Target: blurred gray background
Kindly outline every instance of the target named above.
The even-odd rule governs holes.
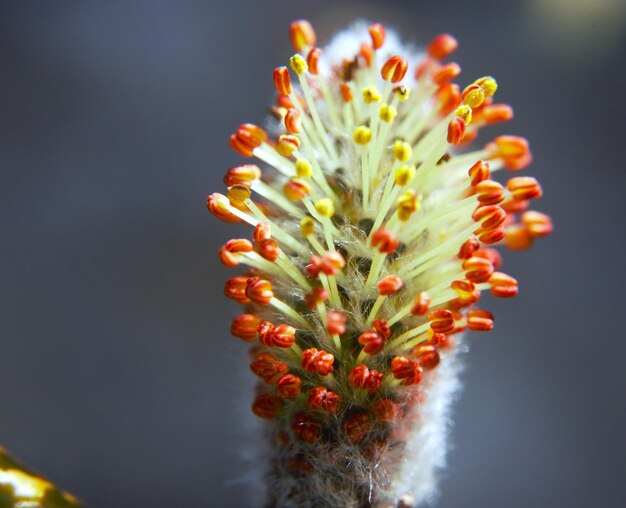
[[[500,81],[499,99],[515,106],[516,120],[496,131],[525,135],[531,142],[536,161],[526,173],[540,178],[546,194],[538,208],[551,214],[557,231],[528,253],[506,255],[505,270],[521,280],[521,295],[514,301],[490,301],[498,320],[494,333],[472,336],[463,396],[456,407],[451,451],[437,507],[626,507],[624,331],[624,192],[626,3],[620,0],[448,1],[262,1],[110,1],[0,2],[0,363],[0,443],[92,507],[196,507],[247,506],[251,495],[242,482],[241,437],[256,438],[245,429],[249,401],[244,346],[228,335],[229,317],[238,309],[221,296],[227,273],[217,263],[216,250],[233,232],[205,212],[205,195],[221,188],[224,170],[242,159],[228,148],[227,137],[243,121],[261,122],[273,93],[271,71],[292,55],[287,33],[289,21],[305,16],[315,24],[321,44],[356,16],[396,27],[405,40],[424,43],[443,30],[456,34],[462,45],[455,57],[468,79],[490,73]]]

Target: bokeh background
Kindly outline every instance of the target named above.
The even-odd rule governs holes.
[[[625,98],[626,4],[621,0],[445,1],[158,1],[4,1],[0,8],[0,443],[94,508],[259,506],[244,479],[242,443],[257,439],[248,426],[249,383],[243,345],[230,337],[227,326],[237,307],[223,299],[221,289],[226,276],[214,253],[233,232],[205,212],[205,195],[222,187],[222,173],[241,159],[227,147],[227,136],[243,121],[261,122],[273,93],[271,71],[292,55],[287,33],[289,21],[303,16],[315,23],[321,43],[357,16],[395,27],[405,40],[424,43],[445,30],[455,34],[462,44],[456,56],[467,79],[493,73],[500,83],[499,99],[516,107],[516,121],[499,130],[528,136],[536,159],[528,173],[540,178],[546,194],[539,208],[551,214],[557,229],[551,238],[537,243],[532,252],[507,256],[505,268],[522,282],[517,300],[489,303],[498,319],[493,333],[472,336],[462,397],[456,406],[451,452],[436,507],[626,507],[624,286]]]

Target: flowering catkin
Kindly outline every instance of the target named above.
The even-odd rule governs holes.
[[[434,492],[436,469],[443,465],[449,402],[456,389],[461,331],[490,331],[494,321],[492,313],[476,306],[484,290],[504,299],[518,293],[517,280],[499,270],[503,261],[495,246],[524,249],[552,230],[550,218],[528,208],[530,200],[541,197],[542,190],[535,178],[515,176],[501,185],[491,175],[502,169],[517,172],[532,162],[527,140],[514,136],[500,136],[478,149],[469,148],[482,127],[512,119],[512,108],[492,101],[498,85],[493,77],[478,78],[463,89],[453,83],[461,71],[458,64],[444,62],[458,45],[452,35],[439,35],[429,44],[425,54],[408,58],[380,24],[338,36],[326,53],[316,46],[316,34],[310,24],[302,19],[291,24],[291,40],[296,52],[289,66],[275,69],[272,77],[278,95],[272,111],[280,132],[273,138],[257,124],[242,124],[230,138],[230,144],[242,157],[258,159],[271,172],[249,163],[228,169],[225,176],[226,194],[213,193],[208,199],[208,210],[226,222],[244,222],[252,227],[251,238],[231,239],[218,251],[222,263],[230,268],[245,264],[246,271],[227,280],[224,294],[245,306],[245,312],[232,321],[231,334],[253,344],[251,370],[260,380],[251,411],[268,422],[267,506],[415,506]]]

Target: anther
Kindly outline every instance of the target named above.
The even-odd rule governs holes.
[[[519,170],[528,166],[532,162],[532,157],[527,140],[521,137],[508,135],[497,137],[494,142],[487,145],[485,149],[493,150],[495,156],[502,159],[506,168],[513,170]]]
[[[399,245],[399,240],[395,234],[389,230],[384,228],[380,228],[372,234],[371,241],[372,246],[376,248],[379,252],[387,254],[392,254],[396,250]]]
[[[300,141],[298,137],[290,134],[291,135],[282,135],[280,136],[276,145],[276,151],[284,157],[289,158],[300,146]]]
[[[230,202],[228,198],[222,194],[218,193],[214,193],[207,197],[207,208],[213,215],[226,222],[236,223],[240,221],[240,219],[230,211]]]
[[[515,177],[507,181],[506,187],[512,194],[514,199],[519,200],[524,200],[540,198],[542,195],[542,191],[541,187],[536,179],[531,177]]]
[[[440,67],[435,73],[433,77],[434,82],[439,85],[451,81],[459,76],[461,72],[461,68],[457,63],[451,62]]]
[[[486,259],[490,261],[495,269],[499,269],[502,265],[502,258],[500,254],[496,249],[492,248],[481,248],[476,251],[474,255],[478,257]]]
[[[412,155],[412,148],[410,144],[405,141],[396,140],[392,148],[392,153],[394,158],[399,161],[404,162],[408,161]]]
[[[365,145],[370,142],[371,138],[372,138],[372,134],[371,130],[367,127],[363,126],[360,126],[355,129],[354,133],[353,138],[356,143],[361,145]]]
[[[300,178],[307,178],[311,176],[313,169],[311,164],[308,160],[300,158],[297,161],[295,165],[296,175]]]
[[[293,108],[287,109],[284,119],[284,124],[287,131],[291,134],[297,134],[301,131],[302,125],[300,113],[297,109]]]
[[[365,67],[370,67],[373,60],[374,50],[371,45],[366,43],[362,43],[359,50],[359,54],[363,60]]]
[[[426,292],[420,292],[415,296],[411,310],[411,314],[419,316],[427,315],[426,314],[428,311],[431,300],[429,296]]]
[[[318,440],[321,436],[322,428],[321,430],[321,425],[308,415],[301,412],[296,414],[291,427],[293,434],[300,440],[307,443],[312,443]]]
[[[467,105],[473,109],[478,107],[484,102],[486,94],[484,89],[480,85],[473,83],[465,88],[461,95],[462,102]]]
[[[250,366],[253,373],[263,379],[267,384],[276,384],[280,378],[281,378],[287,373],[289,368],[287,364],[277,359],[270,353],[263,353],[256,356]]]
[[[278,94],[283,95],[289,95],[293,92],[291,82],[288,69],[284,66],[275,69],[273,75],[274,85],[276,89]]]
[[[308,70],[308,66],[306,60],[299,54],[294,54],[290,59],[290,65],[293,71],[298,75],[302,74]]]
[[[323,350],[318,350],[315,348],[310,348],[303,351],[302,356],[302,367],[309,372],[316,373],[322,377],[332,373],[333,369],[334,357],[331,353]]]
[[[319,59],[321,55],[322,50],[318,48],[312,48],[308,53],[306,62],[308,66],[308,69],[311,74],[316,75],[319,73]]]
[[[367,435],[370,431],[372,426],[370,419],[366,413],[359,412],[347,417],[343,425],[343,429],[348,439],[353,443],[360,443]]]
[[[466,121],[459,117],[454,117],[449,123],[448,128],[447,139],[448,143],[453,144],[458,144],[462,141],[465,134],[466,126]]]
[[[492,76],[487,76],[478,79],[474,83],[482,88],[486,97],[492,97],[495,93],[498,87],[496,80]]]
[[[411,355],[416,358],[419,365],[423,370],[431,370],[435,368],[440,362],[440,356],[437,350],[436,346],[429,344],[419,344],[411,350]]]
[[[457,255],[458,259],[467,259],[471,257],[479,248],[479,243],[475,238],[471,238],[464,242],[461,246]]]
[[[293,374],[286,374],[277,381],[276,390],[278,395],[284,398],[291,399],[296,398],[300,394],[302,381],[301,378]]]
[[[410,88],[404,85],[400,85],[393,88],[393,92],[396,97],[401,101],[404,102],[409,98],[410,94]]]
[[[267,393],[257,396],[252,406],[253,413],[258,416],[265,419],[271,419],[276,417],[283,405],[282,400],[275,396]]]
[[[261,178],[261,171],[258,166],[251,164],[246,164],[244,165],[236,166],[229,169],[226,173],[223,180],[228,187],[235,185],[245,185],[249,187],[251,186],[253,181]]]
[[[237,254],[251,252],[253,248],[252,243],[246,239],[234,239],[228,241],[224,246],[220,248],[219,253],[220,260],[225,266],[232,267],[239,265],[239,260]]]
[[[370,393],[374,393],[379,390],[383,379],[383,374],[374,369],[370,369],[364,364],[360,364],[353,368],[348,377],[349,381],[357,388],[366,390]]]
[[[495,296],[505,298],[517,296],[518,291],[518,284],[515,278],[501,272],[494,272],[490,277],[488,281],[491,286],[490,292]]]
[[[412,181],[415,176],[416,170],[415,166],[411,165],[403,165],[395,171],[394,176],[394,183],[401,187],[408,185]]]
[[[329,218],[334,215],[334,205],[333,201],[329,198],[320,198],[315,204],[315,209],[321,216]]]
[[[472,256],[464,261],[462,267],[465,272],[465,275],[468,280],[474,283],[483,283],[488,281],[494,270],[493,265],[490,260],[476,256]]]
[[[329,298],[330,294],[327,290],[321,287],[315,287],[311,292],[304,297],[306,303],[309,308],[314,309],[320,304],[324,303]]]
[[[488,162],[482,160],[478,160],[468,171],[468,175],[471,179],[470,186],[476,186],[480,183],[488,179],[490,175],[490,167]]]
[[[404,284],[402,280],[399,276],[395,275],[388,275],[379,281],[377,284],[379,295],[384,296],[392,295],[398,292],[402,288]]]
[[[347,317],[343,312],[339,310],[332,309],[327,312],[326,328],[329,333],[334,334],[341,335],[345,333],[346,329],[346,325]]]
[[[259,317],[253,314],[246,313],[238,316],[231,323],[230,331],[232,335],[248,342],[254,341],[257,337],[257,330],[261,320]]]
[[[551,218],[547,215],[536,211],[527,211],[521,217],[522,223],[526,226],[532,237],[541,237],[549,235],[553,229]]]
[[[489,312],[485,310],[477,309],[473,309],[467,312],[467,321],[469,329],[475,331],[488,331],[492,329],[494,325],[494,319],[493,315]]]
[[[274,295],[272,290],[272,286],[270,282],[255,276],[248,278],[245,293],[248,299],[259,304],[268,304]]]
[[[250,299],[246,294],[246,290],[249,278],[248,276],[237,276],[227,280],[224,287],[224,292],[225,296],[234,300],[242,304],[246,304],[250,303]]]
[[[478,183],[475,187],[475,189],[479,203],[483,205],[496,205],[502,202],[505,198],[503,185],[493,180],[486,179]]]
[[[269,223],[265,222],[261,222],[256,225],[253,234],[253,238],[255,243],[259,244],[265,240],[271,238],[271,227]]]
[[[297,51],[301,51],[307,47],[316,45],[316,34],[312,26],[309,21],[302,19],[301,20],[297,20],[291,23],[290,28],[290,38],[293,48]]]
[[[362,93],[363,99],[366,104],[368,104],[376,102],[380,102],[382,98],[381,94],[375,86],[371,86],[363,88]]]
[[[461,94],[458,85],[449,83],[443,83],[438,90],[435,96],[436,100],[439,105],[441,115],[446,116],[455,110],[461,102]]]
[[[513,117],[513,109],[509,106],[505,104],[494,104],[487,106],[480,110],[480,117],[485,123],[489,125],[503,122],[511,120]]]
[[[407,356],[395,356],[391,362],[391,371],[395,379],[402,380],[404,385],[411,385],[418,384],[422,378],[422,369],[416,360]]]
[[[368,30],[372,41],[372,47],[376,50],[381,48],[384,43],[385,39],[385,30],[383,25],[377,23],[370,26]]]
[[[458,42],[451,34],[441,34],[433,39],[427,47],[427,52],[430,57],[436,60],[443,60],[458,48]]]
[[[300,229],[301,235],[305,238],[315,234],[315,220],[311,217],[308,216],[303,218],[300,222]]]
[[[421,205],[421,195],[418,195],[413,189],[409,189],[402,194],[401,194],[397,201],[397,211],[399,220],[403,222],[408,221],[412,214],[419,210]],[[410,169],[408,174],[403,176],[410,176],[411,171]],[[409,165],[409,168],[413,168],[414,172],[414,167]],[[397,179],[395,184],[399,185]],[[408,181],[412,180],[412,178]]]
[[[310,188],[309,184],[305,181],[301,179],[297,178],[292,178],[286,182],[283,187],[283,191],[287,198],[292,201],[298,201],[302,199],[307,196],[310,192]]]
[[[353,99],[353,93],[351,88],[347,83],[341,82],[340,84],[340,88],[341,94],[343,101],[347,103],[352,101]]]
[[[394,422],[401,415],[402,411],[400,404],[397,403],[389,399],[382,399],[375,402],[372,406],[372,410],[377,420],[383,422]]]
[[[429,312],[427,317],[430,324],[430,328],[436,333],[448,333],[454,329],[454,319],[453,315],[451,311],[446,309],[436,309],[430,312]]]
[[[506,213],[499,205],[483,205],[485,206],[480,206],[473,212],[472,217],[473,220],[481,223],[481,228],[488,230],[496,228],[502,224],[506,219]]]
[[[379,110],[379,115],[380,119],[387,123],[391,123],[397,114],[397,111],[395,107],[387,104],[382,104]]]
[[[408,68],[408,64],[406,60],[400,56],[394,55],[389,58],[381,68],[381,76],[383,80],[388,81],[395,84],[402,80],[406,74]]]
[[[334,392],[329,391],[324,387],[319,386],[312,389],[307,399],[307,406],[314,410],[321,410],[329,415],[333,415],[338,412],[340,404],[340,396]]]
[[[280,249],[279,244],[275,239],[270,238],[260,241],[257,247],[257,251],[261,257],[271,262],[275,262],[280,253]]]

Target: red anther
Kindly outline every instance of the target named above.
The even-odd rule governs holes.
[[[423,370],[433,370],[440,362],[440,356],[435,345],[421,343],[414,347],[410,353],[416,358],[419,365]]]
[[[496,249],[492,248],[481,248],[475,252],[475,256],[487,259],[492,263],[494,269],[499,269],[502,265],[502,258],[500,254]]]
[[[512,250],[524,250],[529,248],[533,242],[533,238],[530,234],[527,227],[523,224],[513,224],[505,228],[505,235],[504,240],[507,247]]]
[[[285,183],[283,187],[283,191],[285,195],[289,200],[293,201],[297,201],[301,200],[305,197],[310,193],[310,186],[305,180],[297,178],[291,178]]]
[[[529,234],[533,237],[541,237],[549,235],[553,229],[551,218],[547,215],[536,211],[527,211],[521,217],[521,222],[527,227]]]
[[[289,96],[277,94],[276,99],[276,103],[279,108],[287,109],[296,107],[292,101]]]
[[[375,402],[372,406],[372,410],[377,420],[383,422],[393,422],[401,415],[402,411],[401,405],[389,399],[382,399]]]
[[[512,214],[521,213],[527,210],[529,205],[529,200],[519,200],[511,199],[507,201],[500,204],[507,213]]]
[[[327,251],[323,256],[324,265],[322,269],[327,275],[335,275],[337,272],[345,267],[345,260],[339,252],[335,251]]]
[[[467,316],[467,323],[470,330],[477,331],[488,331],[492,329],[494,325],[494,319],[493,315],[489,312],[485,310],[477,309],[473,309],[468,311]]]
[[[250,187],[253,181],[260,178],[262,174],[260,169],[258,166],[251,164],[246,164],[244,165],[236,166],[229,169],[226,173],[223,180],[228,187],[235,185],[244,185]]]
[[[411,307],[411,312],[413,315],[424,316],[428,311],[431,300],[429,296],[426,292],[419,292],[414,299],[412,309]]]
[[[255,228],[253,234],[253,238],[255,243],[259,244],[265,240],[271,238],[271,227],[269,223],[262,222],[264,223],[258,223]]]
[[[314,279],[317,279],[322,268],[323,261],[322,257],[318,256],[312,256],[310,259],[310,264],[305,267],[305,270],[310,277]]]
[[[239,139],[235,133],[229,137],[229,143],[231,147],[241,155],[245,157],[252,157],[254,148]]]
[[[330,296],[328,291],[321,287],[315,287],[310,294],[306,294],[304,298],[306,303],[309,308],[314,309],[320,304],[325,302]]]
[[[269,261],[274,262],[278,257],[280,253],[280,249],[279,244],[276,240],[269,238],[271,239],[266,239],[259,243],[257,250],[260,256]]]
[[[268,419],[274,418],[279,412],[283,405],[282,400],[275,396],[267,393],[258,395],[254,401],[252,406],[252,410],[254,414],[261,418]]]
[[[292,89],[290,77],[287,67],[283,66],[275,69],[273,75],[274,85],[276,89],[278,94],[283,95],[290,95],[293,91]]]
[[[224,246],[224,248],[227,252],[235,254],[238,253],[245,253],[253,251],[253,245],[249,240],[245,239],[230,239]]]
[[[277,359],[270,353],[263,353],[256,356],[250,366],[253,373],[263,379],[267,383],[272,385],[277,383],[279,379],[283,377],[288,372],[289,368],[287,364]]]
[[[466,127],[466,123],[464,119],[460,117],[454,117],[450,122],[448,126],[448,130],[447,139],[448,143],[453,144],[458,144],[462,141],[465,134]]]
[[[476,239],[472,237],[462,244],[457,255],[458,259],[466,259],[470,258],[479,247],[479,243]]]
[[[464,261],[462,267],[465,272],[465,275],[468,280],[474,283],[482,283],[487,281],[493,272],[494,268],[490,260],[477,256],[473,256]]]
[[[343,82],[340,83],[340,88],[341,94],[343,101],[347,103],[352,101],[353,99],[353,93],[351,87],[347,84]]]
[[[468,171],[468,175],[471,179],[471,186],[476,186],[480,183],[489,179],[490,175],[490,167],[488,162],[482,160],[478,160]]]
[[[381,76],[383,80],[388,81],[390,80],[393,83],[397,83],[403,79],[406,74],[408,67],[407,61],[399,55],[394,55],[389,58],[381,68]]]
[[[364,386],[368,393],[375,393],[379,391],[384,377],[382,373],[374,369],[370,369],[369,375],[365,381]]]
[[[495,205],[500,203],[505,199],[503,185],[495,181],[487,179],[478,183],[475,187],[475,192],[476,192],[478,201],[483,205]]]
[[[308,70],[311,74],[316,75],[319,73],[319,59],[322,53],[322,50],[318,48],[312,48],[309,52],[307,56],[307,62]]]
[[[387,254],[392,254],[396,250],[399,245],[399,240],[395,234],[389,230],[384,228],[380,228],[372,234],[371,241],[372,246],[376,248],[379,252]]]
[[[340,404],[340,399],[339,395],[320,386],[321,387],[314,387],[311,391],[307,399],[307,406],[314,410],[321,410],[329,415],[333,415],[338,412]]]
[[[395,356],[391,362],[391,371],[395,379],[402,380],[404,385],[412,385],[417,384],[421,381],[422,375],[422,369],[415,359],[405,356]]]
[[[255,276],[255,277],[248,278],[247,285],[245,291],[245,295],[252,301],[259,304],[268,304],[274,296],[271,283],[268,281]]]
[[[503,104],[491,104],[481,109],[478,119],[479,119],[489,125],[497,123],[509,121],[513,118],[513,109],[509,105]]]
[[[371,45],[366,43],[362,43],[360,46],[360,50],[359,53],[360,55],[363,59],[366,67],[370,67],[372,63],[373,59],[373,49]]]
[[[310,46],[314,46],[316,42],[316,34],[312,26],[309,21],[302,19],[291,22],[290,29],[290,39],[293,47],[298,52]]]
[[[381,48],[384,43],[385,39],[385,30],[383,25],[377,23],[370,26],[368,30],[372,40],[372,47],[376,50]]]
[[[454,111],[459,105],[461,101],[460,89],[457,84],[445,83],[440,86],[440,87],[436,93],[436,100],[440,108],[440,113],[442,116],[446,116]]]
[[[494,150],[494,155],[502,159],[506,168],[513,170],[519,170],[528,166],[532,161],[532,157],[527,140],[521,137],[508,135],[497,137],[492,144],[489,144],[485,147],[490,150]]]
[[[494,244],[498,242],[504,238],[505,234],[505,229],[502,225],[498,227],[493,229],[486,229],[488,230],[480,229],[478,232],[478,239],[482,244],[489,245]]]
[[[213,215],[226,222],[236,223],[240,221],[240,219],[230,211],[230,202],[228,198],[222,194],[218,193],[214,193],[207,197],[207,208]]]
[[[473,220],[481,223],[481,228],[488,230],[494,229],[503,224],[506,218],[506,213],[499,205],[484,205],[476,208],[472,215]]]
[[[436,309],[430,312],[429,312],[427,317],[430,322],[430,326],[434,333],[449,333],[454,327],[454,318],[452,312],[446,309]]]
[[[307,371],[319,374],[321,376],[325,376],[329,374],[333,371],[334,356],[329,352],[322,350],[318,350],[315,348],[311,348],[303,351],[302,366]]]
[[[301,130],[302,125],[301,120],[300,113],[296,108],[291,108],[287,110],[284,119],[284,124],[287,131],[291,134],[298,134]]]
[[[371,422],[367,414],[363,413],[356,413],[346,418],[343,426],[345,434],[352,443],[360,443],[367,435],[370,431],[372,426]]]
[[[513,277],[501,272],[494,272],[489,279],[489,282],[491,286],[491,292],[494,296],[506,298],[516,296],[519,290],[517,281]]]
[[[293,135],[281,135],[278,140],[275,147],[276,151],[282,156],[288,158],[300,147],[300,139]]]
[[[224,292],[225,296],[234,300],[242,304],[247,304],[251,302],[248,296],[247,298],[246,291],[247,285],[249,278],[248,276],[237,276],[227,280],[224,287]]]
[[[404,284],[402,280],[399,276],[395,275],[388,275],[379,281],[377,284],[379,295],[384,296],[392,295],[398,292],[402,288]]]
[[[425,345],[430,345],[437,346],[440,344],[444,343],[447,339],[446,334],[440,333],[432,333],[431,337],[425,341],[420,344]]]
[[[452,80],[459,76],[461,72],[461,68],[457,63],[451,62],[440,67],[434,74],[433,79],[436,84],[440,85],[444,83]]]
[[[259,340],[262,344],[269,346],[273,346],[272,335],[271,337],[274,326],[271,322],[267,321],[262,321],[257,328],[257,332]]]
[[[271,345],[282,348],[289,348],[294,344],[296,332],[295,328],[287,324],[281,324],[274,327],[271,332],[270,337]]]
[[[248,342],[256,340],[257,335],[257,330],[261,320],[259,317],[253,314],[246,313],[238,316],[232,321],[230,331],[232,335]]]
[[[377,332],[386,340],[391,336],[391,330],[387,325],[387,321],[383,319],[375,319],[372,323],[373,329]]]
[[[430,57],[436,60],[443,60],[458,48],[458,42],[451,34],[441,34],[433,39],[427,47],[427,52]]]
[[[536,199],[542,197],[542,190],[540,185],[536,179],[532,177],[515,177],[508,180],[506,187],[512,193],[515,200],[521,200]]]
[[[364,364],[360,364],[355,367],[351,371],[348,378],[351,383],[357,388],[364,389],[368,378],[370,374],[368,367]]]
[[[260,127],[254,124],[241,124],[238,128],[235,134],[238,139],[244,143],[252,148],[256,148],[266,141],[268,137],[267,133]]]
[[[321,436],[322,429],[320,424],[308,415],[301,412],[296,415],[291,427],[293,434],[300,440],[308,443],[312,443],[318,440]]]
[[[358,338],[358,342],[363,346],[363,351],[369,355],[373,355],[377,354],[381,352],[384,346],[385,341],[384,337],[380,335],[377,331],[372,330],[368,330],[360,334]]]
[[[480,297],[480,291],[477,291],[475,285],[472,281],[468,280],[456,280],[452,282],[451,287],[458,295],[458,299],[461,304],[465,306],[473,304],[477,302]]]
[[[302,381],[299,377],[293,374],[286,374],[280,378],[277,382],[276,390],[278,395],[284,398],[292,399],[297,397],[300,394]]]
[[[326,328],[329,333],[341,335],[345,333],[346,329],[346,316],[341,310],[330,309],[327,313],[327,317]]]

